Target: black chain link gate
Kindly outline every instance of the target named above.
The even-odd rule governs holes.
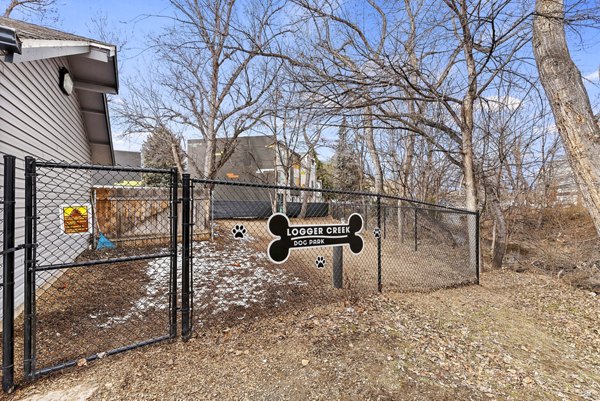
[[[96,166],[36,161],[26,157],[25,227],[24,371],[25,379],[33,379],[44,374],[113,354],[176,337],[177,271],[177,172],[173,170]]]

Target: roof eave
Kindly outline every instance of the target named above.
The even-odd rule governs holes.
[[[106,120],[106,128],[102,134],[97,125],[87,125],[87,116],[83,116],[86,121],[86,130],[90,136],[90,130],[96,130],[96,138],[98,133],[104,138],[89,143],[95,148],[93,158],[97,163],[114,165],[115,161],[111,131],[110,118],[108,109],[107,94],[117,94],[119,89],[118,80],[118,69],[116,53],[116,47],[87,41],[27,39],[23,41],[22,54],[10,53],[0,57],[5,62],[13,64],[55,58],[66,57],[69,61],[71,74],[74,80],[74,88],[79,92],[85,92],[96,93],[98,97],[95,106],[84,110],[82,105],[82,113],[96,113]]]

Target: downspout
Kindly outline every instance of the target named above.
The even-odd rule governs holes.
[[[8,53],[8,56],[12,56],[12,54],[16,53],[21,54],[21,41],[18,36],[15,29],[0,25],[0,49]]]

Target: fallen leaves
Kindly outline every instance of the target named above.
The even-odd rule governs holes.
[[[117,358],[108,358],[93,369],[74,370],[58,377],[51,386],[67,385],[69,381],[113,383],[100,389],[94,395],[96,399],[143,398],[149,394],[155,398],[283,399],[292,398],[339,400],[341,391],[355,399],[571,399],[600,400],[600,376],[599,371],[600,339],[597,324],[600,319],[600,305],[598,298],[541,276],[507,273],[495,273],[482,275],[482,285],[442,291],[432,294],[389,294],[364,298],[358,301],[331,303],[269,316],[252,322],[205,330],[202,337],[188,342],[144,348]],[[32,391],[48,382],[40,381],[25,390]]]

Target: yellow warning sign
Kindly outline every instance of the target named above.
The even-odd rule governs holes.
[[[62,216],[64,233],[68,234],[85,233],[89,232],[90,227],[89,222],[90,215],[88,205],[78,205],[74,206],[62,206]]]

